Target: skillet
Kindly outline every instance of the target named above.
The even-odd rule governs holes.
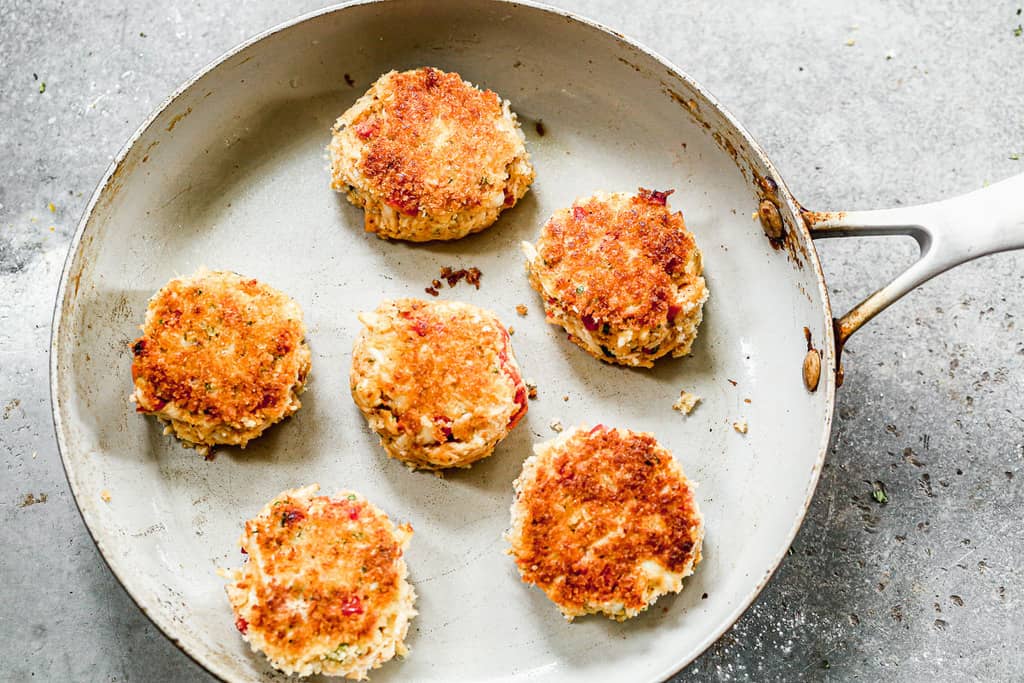
[[[927,206],[868,212],[809,212],[801,207],[758,145],[707,92],[659,56],[614,32],[567,13],[525,2],[363,2],[324,10],[271,30],[236,48],[180,88],[132,137],[94,194],[72,244],[55,308],[51,385],[58,441],[72,491],[98,548],[134,600],[164,633],[217,677],[239,681],[278,677],[237,637],[216,568],[237,565],[240,524],[282,489],[317,481],[327,491],[353,487],[417,530],[408,557],[420,612],[409,635],[410,657],[374,672],[373,680],[659,680],[685,666],[728,628],[759,593],[784,555],[810,502],[828,444],[842,345],[857,328],[911,288],[955,264],[992,252],[1024,246],[1023,177],[1002,182],[977,193]],[[534,442],[550,438],[553,421],[617,424],[655,433],[695,479],[708,530],[703,561],[680,594],[625,625],[593,617],[567,625],[539,591],[522,585],[504,550],[512,481]],[[382,72],[425,65],[451,70],[510,99],[522,122],[539,177],[530,194],[491,229],[453,244],[389,244],[362,233],[362,214],[329,189],[324,152],[331,124]],[[442,295],[488,307],[517,329],[512,341],[526,377],[538,382],[541,398],[492,458],[441,479],[409,472],[383,456],[348,396],[347,375],[358,310],[372,309],[383,297],[418,296],[443,265],[477,266],[485,273],[481,289],[445,289]],[[130,348],[150,295],[172,277],[202,266],[238,270],[290,293],[304,308],[314,356],[312,382],[300,412],[242,451],[223,450],[207,463],[162,434],[154,420],[137,417],[128,401]],[[539,302],[526,283],[517,244],[533,238],[550,212],[598,189],[631,191],[639,185],[668,189],[702,248],[711,297],[693,356],[645,371],[599,365],[543,321]],[[915,236],[923,255],[909,270],[834,323],[813,238],[894,233]],[[682,388],[704,397],[695,414],[684,419],[669,408]],[[524,319],[513,312],[520,302],[532,309]],[[745,436],[732,429],[737,420],[750,425]]]

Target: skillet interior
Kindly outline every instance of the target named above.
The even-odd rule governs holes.
[[[662,678],[698,655],[749,603],[783,554],[813,488],[829,425],[833,387],[826,368],[817,394],[806,393],[799,376],[806,325],[819,345],[830,340],[814,250],[796,260],[770,246],[752,215],[760,199],[753,171],[727,151],[727,138],[741,159],[753,156],[743,137],[698,90],[650,55],[599,29],[536,7],[447,1],[363,4],[316,16],[252,43],[191,84],[144,129],[99,193],[66,269],[58,306],[53,373],[55,414],[62,456],[84,518],[116,575],[159,627],[212,672],[235,681],[273,675],[236,635],[216,567],[236,565],[239,524],[281,489],[316,481],[327,491],[352,486],[416,529],[408,559],[421,613],[409,634],[410,658],[373,673],[374,680],[605,680]],[[625,625],[590,617],[568,625],[538,590],[523,586],[504,551],[512,482],[533,442],[550,438],[552,420],[605,422],[654,432],[697,481],[708,529],[703,562],[682,593]],[[324,149],[332,121],[382,72],[425,64],[452,70],[509,98],[521,118],[539,178],[530,194],[490,230],[453,244],[388,244],[361,232],[361,214],[328,188]],[[517,330],[512,340],[525,377],[537,380],[540,392],[525,421],[488,460],[442,479],[410,472],[381,453],[348,395],[347,375],[357,313],[388,296],[419,296],[441,265],[479,266],[485,275],[479,292],[462,286],[441,294],[489,307]],[[304,306],[314,357],[311,383],[300,412],[243,451],[226,450],[210,463],[181,448],[128,402],[130,349],[149,296],[171,277],[200,267],[235,269],[285,290]],[[528,287],[516,245],[534,236],[551,211],[597,189],[631,190],[639,186],[677,189],[672,197],[702,246],[711,298],[692,358],[661,362],[653,372],[600,365],[543,322],[540,303]],[[689,419],[670,408],[682,387],[704,397]],[[740,417],[750,424],[744,437],[730,427]],[[526,319],[513,313],[519,302],[531,307]]]

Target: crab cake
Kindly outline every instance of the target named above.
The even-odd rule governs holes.
[[[241,568],[219,572],[232,582],[225,587],[235,616],[235,625],[254,651],[263,652],[273,666],[287,674],[344,676],[356,680],[364,679],[368,671],[407,651],[403,642],[411,620],[417,613],[413,606],[416,596],[408,580],[403,552],[413,532],[408,524],[395,527],[387,515],[356,493],[345,491],[333,497],[317,496],[318,485],[282,492],[253,519],[246,521],[239,544],[247,559]]]
[[[702,274],[701,254],[680,213],[668,209],[666,192],[640,189],[636,195],[599,193],[576,201],[571,208],[559,210],[547,221],[535,246],[523,242],[531,286],[543,296],[547,320],[566,329],[571,340],[599,359],[624,365],[650,367],[656,359],[669,354],[676,358],[689,353],[702,318],[702,308],[708,294]]]
[[[333,189],[346,192],[351,203],[364,209],[366,230],[384,238],[418,241],[457,239],[491,226],[503,210],[512,207],[526,193],[535,176],[517,118],[510,110],[509,103],[491,91],[476,88],[456,74],[428,67],[404,72],[392,71],[380,77],[369,90],[337,120],[329,148]]]
[[[512,526],[506,537],[524,582],[540,587],[568,618],[600,612],[619,622],[634,616],[653,604],[662,594],[680,592],[683,580],[700,560],[704,532],[703,519],[682,468],[652,435],[598,425],[594,428],[578,427],[534,448],[535,454],[526,460],[521,474],[514,483],[515,497],[512,507]]]
[[[142,336],[134,342],[132,372],[134,387],[132,398],[139,412],[155,415],[169,425],[164,432],[173,433],[188,447],[194,447],[204,456],[214,445],[245,445],[272,425],[297,411],[301,405],[298,396],[303,390],[311,363],[300,306],[288,296],[258,281],[230,272],[201,270],[190,277],[174,279],[156,293],[149,303]]]
[[[383,302],[375,312],[359,314],[365,328],[355,342],[350,379],[352,396],[388,454],[414,468],[435,469],[466,466],[491,454],[495,447],[527,413],[527,391],[513,354],[508,331],[493,313],[469,304],[449,301],[428,302],[411,298]]]

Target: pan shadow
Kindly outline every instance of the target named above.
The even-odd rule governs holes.
[[[367,254],[376,262],[367,268],[374,272],[387,272],[389,276],[415,288],[421,293],[433,278],[438,277],[440,266],[467,267],[474,265],[482,268],[485,285],[492,284],[488,276],[503,261],[519,253],[519,242],[532,239],[540,224],[540,209],[535,193],[530,191],[515,206],[503,212],[494,224],[482,231],[457,240],[421,242],[382,239],[363,230],[363,211],[349,203],[342,193],[335,193],[340,227],[354,239],[366,240]],[[509,280],[498,285],[503,286],[511,284]]]

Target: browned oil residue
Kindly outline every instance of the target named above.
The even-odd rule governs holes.
[[[638,73],[643,73],[643,70],[639,66],[620,56],[621,57],[616,58],[624,65],[628,66]]]
[[[170,123],[166,129],[168,132],[172,132],[176,125],[182,120],[191,114],[192,110],[191,106],[188,106],[185,111],[176,115],[171,119]]]
[[[693,99],[687,99],[666,84],[662,82],[663,91],[674,101],[690,114],[692,118],[706,129],[711,129],[710,124],[702,118],[700,111],[699,104]]]
[[[354,80],[349,73],[344,73],[343,77],[346,83],[349,87],[351,87],[355,85],[355,81]]]
[[[844,220],[846,212],[842,211],[838,212],[821,212],[809,211],[800,206],[800,214],[805,225],[809,231],[813,231],[816,225],[834,220],[839,221]]]
[[[535,129],[538,135],[542,137],[546,135],[546,129],[542,121],[538,120],[535,125]]]

